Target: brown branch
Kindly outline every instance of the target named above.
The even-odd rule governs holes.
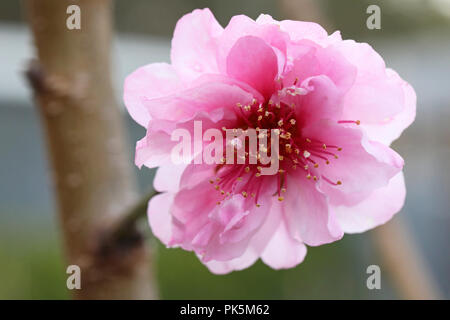
[[[140,239],[140,235],[137,229],[137,224],[142,218],[146,217],[147,211],[147,207],[148,203],[151,198],[160,193],[156,191],[151,191],[150,193],[143,197],[132,207],[124,213],[121,219],[119,220],[106,232],[102,241],[101,249],[109,251],[111,247],[112,248],[121,246],[125,243],[133,242]]]
[[[111,18],[112,5],[110,0],[25,0],[25,7],[35,43],[38,59],[31,63],[27,76],[40,112],[47,143],[66,255],[67,265],[80,265],[82,272],[82,289],[73,291],[78,299],[146,299],[155,297],[148,250],[141,234],[129,224],[128,236],[114,242],[105,250],[104,240],[106,235],[125,219],[124,213],[137,199],[136,185],[131,165],[126,153],[123,123],[115,101],[110,78],[110,51],[112,23]],[[66,29],[67,7],[75,3],[81,8],[81,30],[70,30]]]

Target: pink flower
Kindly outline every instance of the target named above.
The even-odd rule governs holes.
[[[306,245],[315,246],[339,240],[345,233],[363,232],[386,222],[404,205],[405,187],[402,171],[403,159],[388,146],[414,121],[416,99],[414,90],[392,70],[386,68],[383,59],[367,44],[341,39],[339,31],[329,35],[316,23],[293,21],[276,21],[267,15],[262,15],[255,21],[243,15],[233,17],[226,28],[221,28],[208,8],[194,11],[181,18],[177,24],[172,42],[171,64],[159,63],[140,67],[125,80],[124,99],[130,115],[147,130],[146,136],[137,143],[135,162],[138,166],[159,167],[154,182],[154,187],[162,193],[150,200],[148,211],[150,225],[155,235],[166,245],[194,251],[204,264],[214,273],[224,273],[249,267],[259,258],[274,269],[293,267],[302,262],[306,253]],[[170,140],[174,129],[183,128],[193,132],[194,121],[202,121],[203,128],[280,129],[280,169],[276,175],[259,175],[258,165],[244,164],[198,164],[176,165],[171,162],[171,150],[179,142]],[[209,142],[197,141],[205,146]]]

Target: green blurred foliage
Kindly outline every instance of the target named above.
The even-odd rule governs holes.
[[[155,239],[150,240],[154,254],[157,279],[161,298],[166,299],[371,299],[395,297],[386,278],[382,277],[382,290],[367,290],[366,285],[366,267],[371,264],[381,264],[371,245],[369,234],[362,235],[346,235],[343,240],[329,245],[308,248],[308,253],[304,262],[295,268],[286,270],[273,270],[259,261],[251,268],[225,275],[214,275],[198,260],[194,253],[176,249],[167,249]],[[70,292],[66,287],[66,268],[59,240],[54,230],[43,230],[39,228],[31,232],[29,226],[25,230],[0,228],[0,274],[2,275],[0,285],[0,299],[70,299]]]

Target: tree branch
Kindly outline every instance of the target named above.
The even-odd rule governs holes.
[[[77,265],[82,269],[81,290],[74,290],[75,297],[81,299],[147,299],[155,297],[148,250],[141,234],[136,230],[129,233],[128,241],[111,242],[106,251],[103,241],[104,236],[115,226],[128,219],[122,215],[137,199],[136,185],[131,165],[126,154],[125,134],[121,116],[116,104],[110,78],[110,56],[112,32],[112,2],[108,0],[79,0],[75,3],[81,8],[81,30],[70,30],[66,27],[67,9],[74,2],[69,0],[25,0],[25,7],[35,43],[38,59],[31,63],[27,76],[39,108],[48,148],[66,255],[67,265]]]
[[[122,246],[127,243],[140,240],[141,239],[140,234],[136,228],[138,221],[146,216],[148,203],[151,198],[160,193],[153,190],[148,194],[140,199],[135,205],[124,214],[122,218],[115,223],[105,234],[104,238],[102,241],[101,250],[109,250],[116,247]]]

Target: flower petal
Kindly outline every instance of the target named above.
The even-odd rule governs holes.
[[[402,79],[400,77],[394,70],[388,68],[386,71],[387,75],[392,81],[403,89],[404,104],[402,110],[393,116],[375,124],[363,124],[366,131],[371,138],[371,139],[379,141],[387,145],[389,145],[400,136],[404,129],[405,129],[414,121],[416,114],[416,94],[412,86]]]
[[[328,148],[324,151],[319,144],[320,151],[309,150],[312,154],[311,158],[319,163],[319,168],[314,169],[318,177],[323,176],[334,182],[341,181],[343,184],[335,186],[330,184],[323,179],[320,179],[320,189],[328,195],[332,204],[344,200],[339,198],[343,193],[350,194],[359,193],[365,191],[371,191],[387,184],[389,180],[401,170],[403,165],[403,161],[399,155],[389,148],[379,143],[368,141],[367,138],[356,124],[351,127],[334,122],[328,121],[320,121],[313,125],[309,126],[303,130],[304,137],[319,141],[329,146],[333,146],[342,148],[341,152],[334,148]],[[323,151],[331,154],[324,154],[329,160],[329,165],[326,165],[323,160],[314,156],[315,153],[319,154]],[[336,160],[333,154],[338,157]]]
[[[182,164],[177,165],[169,163],[170,164],[165,164],[159,167],[155,175],[154,182],[154,188],[160,192],[165,192],[169,191],[171,192],[175,192],[179,190],[180,181],[183,173],[188,165]]]
[[[216,39],[224,31],[208,8],[202,10],[198,9],[182,17],[177,23],[172,42],[171,58],[172,64],[184,81],[190,81],[196,78],[203,73],[218,73],[218,68],[216,60],[216,54],[217,48]]]
[[[145,127],[146,127],[151,117],[149,111],[143,106],[142,101],[143,97],[150,99],[163,96],[174,92],[181,87],[180,81],[172,66],[165,63],[155,63],[147,65],[136,70],[125,79],[124,88],[124,102],[131,116],[136,122]]]
[[[403,173],[401,172],[392,178],[387,186],[374,190],[372,194],[366,199],[358,204],[350,207],[344,206],[337,206],[332,209],[341,228],[347,233],[357,233],[366,231],[384,223],[390,220],[394,214],[398,212],[403,206],[405,198],[406,192]]]
[[[292,173],[287,179],[288,187],[283,201],[285,217],[289,231],[292,237],[298,241],[302,241],[311,246],[315,246],[335,241],[339,239],[344,235],[341,229],[336,225],[334,216],[329,212],[327,199],[325,195],[318,190],[314,182],[309,180],[302,174],[296,174]]]
[[[279,224],[278,228],[265,249],[261,257],[264,263],[275,269],[282,269],[294,267],[302,262],[305,258],[307,249],[303,242],[297,240],[292,237],[289,232],[284,220]]]
[[[172,220],[170,212],[170,209],[173,202],[174,194],[172,193],[163,193],[154,196],[150,199],[148,208],[147,212],[150,226],[154,235],[162,242],[168,246],[172,236]]]
[[[345,105],[343,119],[360,120],[363,127],[367,129],[370,139],[377,140],[386,144],[390,144],[392,140],[399,136],[404,127],[410,124],[414,118],[415,114],[415,94],[411,87],[392,72],[386,69],[384,61],[375,51],[371,46],[365,43],[357,43],[351,40],[345,40],[333,46],[335,48],[345,56],[347,60],[357,68],[357,74],[355,82],[353,86],[346,95],[344,103]],[[389,122],[399,123],[399,127],[393,126],[389,126]],[[399,122],[392,120],[399,118]],[[405,112],[404,116],[400,115]]]
[[[227,66],[227,58],[231,49],[240,38],[247,36],[254,36],[260,38],[267,44],[272,47],[278,58],[279,71],[282,71],[286,58],[286,46],[289,40],[289,36],[285,33],[281,31],[279,27],[275,24],[263,24],[255,22],[254,20],[244,15],[238,15],[232,17],[229,23],[224,30],[218,42],[218,58],[219,68],[222,73],[226,74]]]
[[[343,107],[342,103],[343,93],[327,76],[321,75],[308,78],[302,83],[301,87],[306,88],[307,92],[305,95],[299,95],[293,96],[287,95],[280,100],[288,105],[294,104],[296,117],[299,127],[303,127],[316,122],[322,119],[335,119],[336,121],[341,118]]]
[[[153,99],[143,99],[143,103],[153,119],[158,120],[181,121],[185,121],[194,117],[197,113],[202,112],[209,114],[211,118],[217,121],[224,117],[223,108],[234,108],[237,103],[248,104],[252,101],[253,96],[249,93],[235,84],[221,81],[201,81],[197,86],[186,89],[165,97]]]
[[[246,36],[239,39],[231,49],[227,58],[227,74],[241,81],[248,83],[266,97],[268,97],[272,94],[274,87],[274,81],[278,71],[278,61],[274,50],[261,39],[253,36]]]
[[[270,15],[265,14],[261,14],[256,20],[257,23],[262,24],[274,24],[280,26],[281,30],[289,34],[291,40],[298,41],[304,39],[315,40],[315,41],[327,39],[328,35],[325,29],[324,29],[318,24],[313,22],[299,21],[287,20],[277,21],[273,19]]]

